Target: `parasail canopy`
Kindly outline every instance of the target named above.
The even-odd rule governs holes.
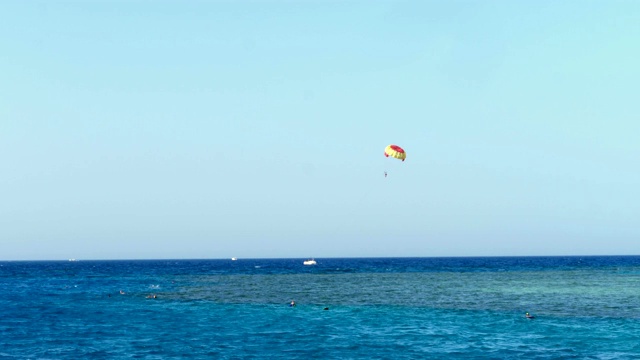
[[[400,147],[396,145],[388,145],[385,149],[384,153],[385,157],[390,157],[402,160],[403,162],[406,158],[406,152]]]

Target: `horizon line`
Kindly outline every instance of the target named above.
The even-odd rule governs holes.
[[[107,261],[199,261],[220,260],[239,261],[240,260],[292,260],[307,259],[310,257],[272,257],[258,258],[250,257],[246,258],[234,257],[234,260],[230,257],[222,258],[147,258],[99,259],[94,258],[86,259],[78,259],[74,258],[64,259],[0,259],[0,262],[52,262]],[[625,255],[617,254],[603,254],[599,255],[481,255],[453,256],[357,256],[335,257],[312,257],[315,259],[434,259],[457,258],[531,258],[554,257],[635,257],[640,256],[640,254]]]

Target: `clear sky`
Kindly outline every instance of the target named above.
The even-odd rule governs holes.
[[[370,1],[47,1],[10,0],[0,2],[0,259],[81,259],[334,257],[640,254],[640,1]],[[408,153],[405,163],[382,156],[386,144],[400,144]]]

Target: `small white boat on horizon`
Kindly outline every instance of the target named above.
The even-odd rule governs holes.
[[[317,264],[315,260],[312,258],[303,262],[304,265],[315,265]]]
[[[238,259],[236,257],[232,257],[231,259],[232,261],[236,261]]]

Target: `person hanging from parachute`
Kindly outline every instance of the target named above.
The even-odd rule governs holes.
[[[398,159],[404,162],[406,158],[406,153],[402,147],[395,145],[392,144],[387,146],[384,151],[384,156],[388,158],[389,157],[393,158]],[[388,175],[387,171],[386,170],[384,173],[385,179]]]

